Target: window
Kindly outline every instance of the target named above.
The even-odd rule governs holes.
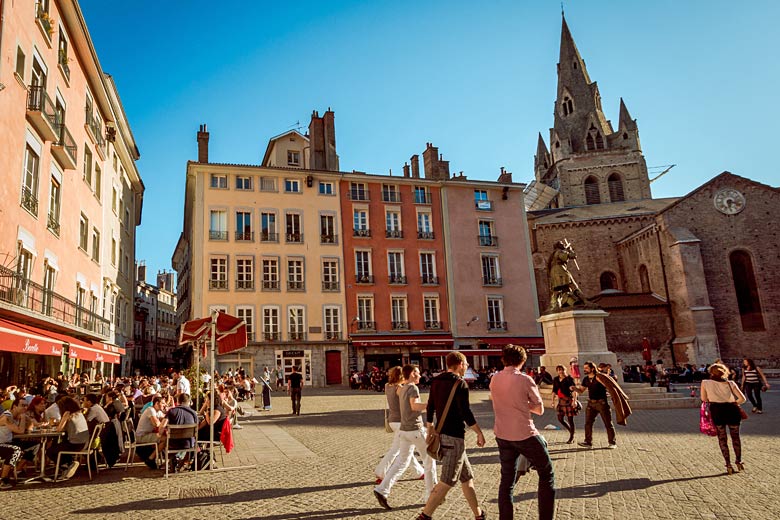
[[[350,200],[363,201],[369,201],[368,193],[365,183],[352,182],[350,185],[349,198]]]
[[[83,173],[83,179],[88,186],[92,187],[92,154],[86,146],[84,150]]]
[[[405,296],[391,296],[391,328],[394,330],[409,330],[409,324],[407,316],[407,300]]]
[[[437,330],[442,328],[439,318],[439,300],[437,296],[425,296],[423,301],[424,305],[423,309],[424,311],[424,328],[428,330]]]
[[[21,205],[28,211],[37,217],[38,210],[38,198],[39,175],[40,157],[28,143],[25,149],[25,167],[24,174],[21,197]]]
[[[209,240],[227,240],[227,211],[223,210],[210,210],[210,221]]]
[[[382,184],[382,200],[385,202],[401,202],[400,193],[397,186],[386,184]]]
[[[93,228],[92,239],[92,259],[98,263],[100,259],[100,232],[95,228]]]
[[[75,303],[76,304],[75,315],[76,324],[83,327],[85,315],[86,293],[86,289],[79,284],[77,284],[77,289]]]
[[[301,193],[300,181],[296,179],[285,179],[285,193]]]
[[[280,289],[279,284],[279,276],[278,259],[262,259],[263,283],[262,290],[270,290],[277,291]]]
[[[353,209],[353,235],[357,237],[370,237],[369,223],[368,218],[368,209]]]
[[[612,173],[608,178],[608,188],[611,202],[617,202],[625,200],[622,180],[620,175],[617,173]]]
[[[427,188],[423,186],[414,186],[414,200],[415,204],[431,204],[431,198]]]
[[[420,265],[421,283],[427,285],[438,285],[438,277],[436,276],[435,263],[435,258],[434,253],[420,253]]]
[[[419,239],[434,239],[434,234],[432,228],[431,220],[431,216],[430,212],[426,211],[419,211],[417,214],[417,231]]]
[[[301,215],[297,213],[288,213],[285,215],[286,223],[286,243],[303,243],[303,236],[301,228]]]
[[[404,272],[404,261],[402,252],[388,252],[388,282],[391,284],[406,284],[407,282]]]
[[[212,257],[210,260],[210,279],[209,288],[212,290],[228,290],[227,277],[227,258],[223,256],[221,257]]]
[[[236,263],[236,290],[254,290],[254,273],[253,258],[248,257],[246,258],[237,258]]]
[[[242,176],[238,175],[236,178],[236,190],[252,191],[252,176]]]
[[[51,266],[47,262],[44,266],[44,273],[43,290],[42,301],[43,313],[47,315],[51,315],[53,310],[53,298],[54,284],[56,276],[56,270]]]
[[[357,301],[357,331],[366,330],[375,330],[375,324],[373,320],[373,296],[358,296]]]
[[[113,159],[112,161],[113,169],[116,173],[118,166],[118,159],[116,153],[117,152],[113,152]]]
[[[600,279],[600,285],[601,291],[612,290],[618,290],[618,285],[617,278],[615,274],[609,271],[606,271],[601,274]]]
[[[765,330],[762,309],[751,257],[747,251],[738,250],[731,253],[729,258],[731,266],[732,276],[738,308],[741,320],[743,331],[760,331]]]
[[[373,277],[371,273],[371,260],[369,251],[356,251],[355,254],[356,276],[356,283],[373,283]]]
[[[301,306],[288,306],[288,336],[289,340],[305,340],[305,323],[304,308]]]
[[[322,289],[324,292],[339,291],[339,277],[338,260],[322,260]]]
[[[119,272],[124,274],[122,262],[122,259],[124,254],[124,250],[122,246],[120,244],[119,249],[119,255],[118,259],[119,263],[118,266],[118,270]]]
[[[482,267],[483,285],[487,285],[498,286],[502,285],[502,280],[500,276],[498,257],[490,255],[483,255],[481,258]]]
[[[325,306],[323,310],[324,312],[324,329],[325,339],[341,339],[340,314],[340,308],[335,306]]]
[[[61,68],[67,81],[69,77],[70,72],[68,62],[69,62],[68,53],[68,44],[67,40],[64,35],[64,29],[60,26],[59,34],[58,51],[58,64]]]
[[[21,79],[24,83],[26,64],[26,56],[20,45],[17,48],[16,63],[16,67],[15,72]]]
[[[318,191],[320,195],[334,195],[334,184],[331,182],[326,182],[320,181],[318,187]]]
[[[276,214],[271,212],[261,212],[261,241],[266,242],[278,242],[278,235],[276,219]]]
[[[568,96],[564,96],[564,98],[562,102],[562,110],[564,117],[573,113],[573,100]],[[576,69],[576,65],[575,63],[575,67]]]
[[[396,210],[386,210],[386,238],[402,238],[401,221],[401,216],[400,211]]]
[[[604,149],[604,143],[603,138],[601,134],[595,126],[592,123],[586,136],[586,150],[592,151],[593,150],[599,150]]]
[[[276,178],[270,177],[260,177],[260,191],[267,192],[277,192],[276,182]]]
[[[112,187],[112,210],[116,216],[117,213],[117,203],[118,195],[116,187]]]
[[[651,288],[649,278],[648,269],[643,263],[639,268],[639,273],[641,292],[643,293],[647,293],[651,292]]]
[[[491,221],[483,220],[479,220],[478,223],[479,234],[478,239],[480,246],[497,246],[497,239],[494,235],[494,223]]]
[[[111,258],[111,264],[112,266],[116,266],[117,254],[117,243],[116,239],[112,237]]]
[[[598,182],[597,178],[593,176],[590,176],[585,179],[584,183],[585,197],[585,201],[587,205],[600,204],[600,194]]]
[[[61,185],[53,175],[51,179],[50,194],[49,209],[48,213],[47,228],[59,237],[60,229],[61,197]]]
[[[504,320],[503,311],[503,299],[496,297],[487,297],[487,309],[488,323],[487,325],[489,330],[507,330],[507,325]]]
[[[263,307],[263,339],[267,341],[279,341],[279,307]]]
[[[89,221],[87,217],[82,213],[80,217],[79,238],[79,248],[86,252],[88,247]]]
[[[493,211],[492,202],[488,198],[488,194],[486,190],[474,190],[474,194],[475,206],[477,210],[486,211]]]
[[[210,187],[216,189],[228,189],[228,184],[227,175],[219,174],[210,174]]]
[[[305,290],[304,279],[304,263],[303,259],[289,259],[287,263],[287,270],[288,274],[287,287],[288,291],[301,291]]]
[[[124,227],[126,232],[130,233],[130,210],[128,206],[128,205],[125,206],[124,215]]]
[[[254,308],[251,306],[237,306],[236,309],[237,317],[244,320],[246,324],[246,328],[247,338],[248,341],[255,341],[254,332]]]
[[[236,211],[236,241],[253,241],[254,239],[252,228],[252,216],[250,212],[246,211]]]
[[[296,150],[287,150],[287,164],[291,166],[300,166],[300,151]]]
[[[320,215],[321,244],[338,244],[335,222],[335,215]]]
[[[101,200],[102,182],[102,171],[97,162],[94,166],[94,174],[95,179],[94,188],[94,193],[96,197],[99,201]]]

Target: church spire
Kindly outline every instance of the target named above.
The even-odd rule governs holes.
[[[540,132],[538,138],[537,149],[535,157],[535,169],[543,168],[545,170],[549,167],[550,163],[550,159],[548,149]]]
[[[626,106],[622,97],[620,99],[619,122],[618,126],[620,129],[631,130],[637,130],[636,120],[632,119],[630,114]]]
[[[572,76],[588,85],[591,83],[585,64],[577,48],[567,23],[562,13],[562,23],[559,60],[558,66],[559,76],[565,70],[570,73],[566,75]]]

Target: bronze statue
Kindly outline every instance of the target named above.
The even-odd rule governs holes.
[[[549,280],[550,295],[550,306],[545,313],[553,313],[575,307],[593,307],[581,292],[568,267],[569,260],[578,268],[576,254],[568,241],[564,239],[555,243],[553,252],[548,259],[547,268]]]

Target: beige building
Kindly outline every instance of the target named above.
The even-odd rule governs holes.
[[[140,222],[143,188],[135,163],[139,154],[113,81],[102,70],[77,1],[32,0],[23,2],[2,2],[0,52],[0,192],[4,204],[0,226],[0,384],[35,382],[40,375],[76,371],[118,373],[121,355],[132,329],[133,266],[135,250],[135,228]]]

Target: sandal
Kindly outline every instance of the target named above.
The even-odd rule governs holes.
[[[480,508],[481,512],[481,514],[477,516],[475,516],[475,520],[486,520],[487,517],[486,512],[483,508]]]

